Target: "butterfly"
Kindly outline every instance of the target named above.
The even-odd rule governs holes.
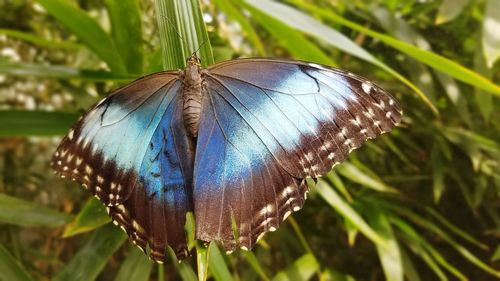
[[[196,238],[203,241],[218,241],[226,251],[230,252],[238,248],[250,250],[266,232],[275,231],[289,215],[301,209],[308,193],[306,178],[317,178],[329,172],[335,164],[343,162],[352,150],[359,147],[367,140],[389,131],[401,121],[402,111],[399,103],[389,94],[368,80],[343,70],[308,62],[259,58],[230,60],[202,69],[197,55],[188,57],[186,70],[158,72],[141,78],[111,93],[80,118],[61,142],[52,159],[52,166],[59,175],[79,182],[105,204],[114,224],[121,226],[135,244],[144,250],[149,249],[150,258],[158,262],[165,261],[167,247],[171,247],[180,260],[189,255],[184,227],[187,212],[194,212]],[[237,231],[236,239],[233,230]]]

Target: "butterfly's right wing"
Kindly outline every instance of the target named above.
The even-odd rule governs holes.
[[[54,156],[52,166],[61,177],[67,177],[82,184],[106,205],[114,223],[121,226],[138,246],[145,250],[148,244],[151,249],[150,258],[159,261],[164,261],[166,246],[170,245],[180,258],[186,255],[186,239],[184,231],[185,215],[191,209],[190,196],[187,191],[191,185],[192,157],[192,149],[183,127],[182,112],[181,83],[176,72],[161,72],[144,77],[116,91],[103,100],[79,120],[63,139]]]
[[[303,206],[307,189],[304,179],[308,177],[316,178],[329,172],[333,165],[344,161],[350,151],[361,146],[366,140],[391,130],[401,119],[401,107],[391,95],[365,79],[340,70],[307,62],[264,59],[244,59],[224,62],[210,67],[204,77],[206,88],[198,138],[194,174],[194,193],[193,197],[196,221],[197,238],[206,241],[219,240],[227,251],[239,247],[250,249],[265,232],[276,230],[287,216]],[[233,227],[238,231],[237,240],[233,234]]]

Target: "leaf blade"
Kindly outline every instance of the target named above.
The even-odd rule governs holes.
[[[69,221],[71,217],[70,215],[45,207],[37,205],[31,202],[15,197],[0,193],[0,222],[23,226],[32,226],[55,227],[61,226]]]
[[[78,7],[74,5],[69,1],[59,0],[37,0],[44,8],[48,12],[62,24],[74,33],[79,39],[83,43],[93,52],[106,63],[113,72],[122,73],[126,73],[126,69],[122,59],[119,54],[111,37],[101,28],[102,27],[84,11]]]
[[[80,248],[78,252],[54,278],[53,281],[86,281],[95,280],[106,264],[108,260],[112,255],[123,243],[126,239],[127,236],[118,228],[110,224],[100,228],[92,233],[84,245]]]

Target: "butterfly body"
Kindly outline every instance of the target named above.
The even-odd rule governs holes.
[[[187,66],[182,76],[183,86],[182,96],[183,100],[183,111],[186,129],[189,135],[193,137],[197,137],[198,128],[201,114],[202,100],[206,90],[203,85],[202,70],[200,66],[200,63],[196,56],[192,56],[187,61]]]
[[[400,120],[402,112],[396,100],[376,85],[360,77],[337,69],[306,62],[265,59],[243,59],[223,62],[202,70],[196,56],[191,56],[183,72],[162,72],[143,77],[112,93],[79,120],[62,141],[53,158],[52,166],[61,176],[71,178],[85,186],[107,206],[114,223],[121,226],[136,244],[143,249],[150,248],[150,257],[157,261],[165,261],[165,247],[171,246],[180,259],[188,255],[184,228],[186,212],[193,212],[196,224],[196,238],[205,241],[218,240],[227,251],[252,248],[264,233],[276,230],[289,215],[303,207],[307,191],[306,177],[316,178],[328,172],[334,164],[344,161],[350,151],[360,146],[367,140],[392,129]],[[233,231],[233,223],[238,233],[236,240]]]

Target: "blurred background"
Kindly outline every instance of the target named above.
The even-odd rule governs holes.
[[[213,244],[208,250],[208,280],[500,280],[500,62],[500,0],[297,0],[278,1],[262,0],[214,0],[201,2],[202,13],[193,17],[209,36],[215,63],[232,58],[258,56],[299,59],[335,66],[366,77],[385,88],[401,102],[404,110],[403,122],[399,128],[368,143],[351,154],[346,163],[338,166],[314,186],[303,209],[287,220],[278,231],[266,235],[252,252],[238,251],[227,257]],[[179,264],[174,258],[162,266],[154,264],[130,243],[120,229],[111,225],[101,204],[78,185],[55,177],[49,167],[50,158],[61,138],[78,116],[113,89],[142,75],[163,69],[158,22],[170,23],[155,13],[155,4],[180,5],[200,11],[196,0],[0,0],[0,280],[195,280],[200,264],[194,256]],[[172,22],[182,22],[182,12]]]

